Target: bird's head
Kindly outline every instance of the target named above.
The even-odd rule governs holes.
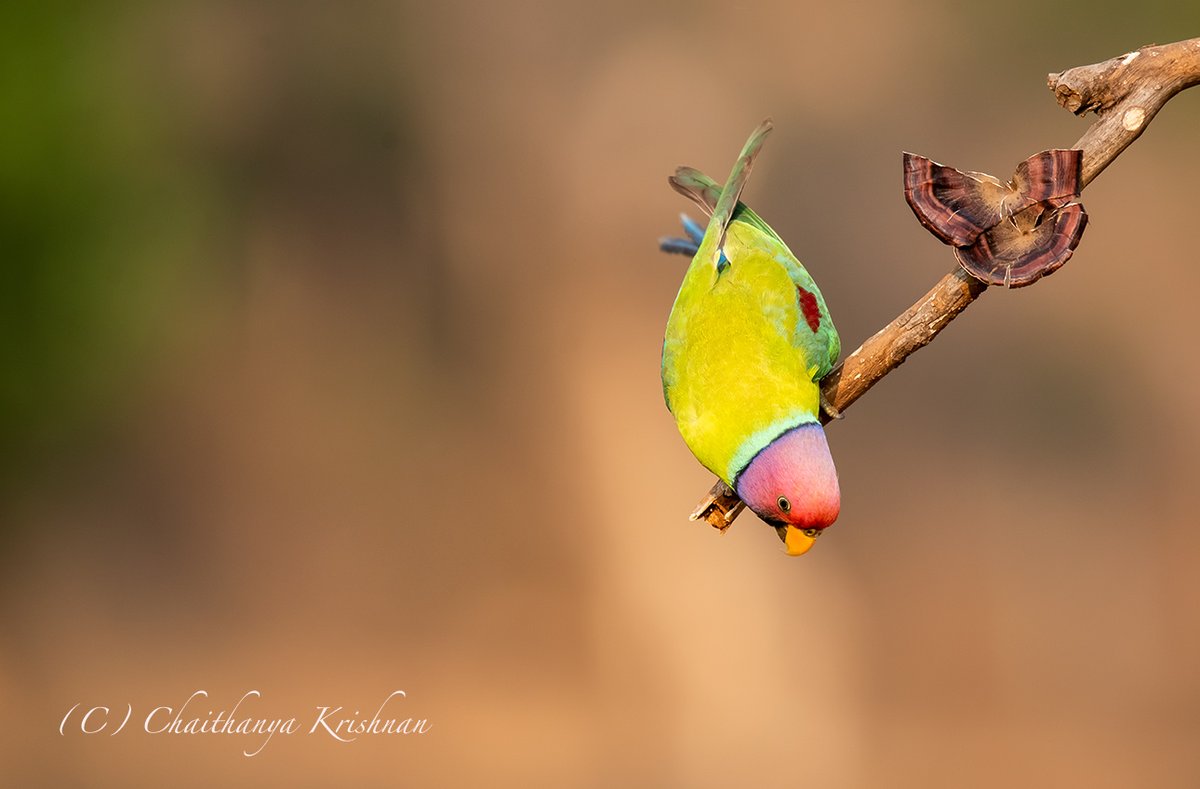
[[[796,427],[777,437],[756,455],[737,478],[736,492],[749,508],[767,523],[775,527],[789,555],[801,555],[809,550],[823,530],[835,521],[840,511],[840,491],[837,476],[822,427],[814,422]]]

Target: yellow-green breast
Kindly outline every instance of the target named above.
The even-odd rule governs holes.
[[[730,264],[721,272],[697,256],[685,278],[668,321],[664,342],[662,371],[665,396],[685,442],[699,461],[729,484],[750,459],[770,441],[793,426],[818,420],[819,390],[813,378],[827,363],[797,345],[796,337],[809,331],[796,285],[782,256],[795,260],[776,239],[741,221],[729,225],[724,250]]]

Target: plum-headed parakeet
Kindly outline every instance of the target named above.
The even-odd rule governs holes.
[[[841,345],[821,294],[811,277],[776,233],[739,200],[755,157],[773,125],[766,120],[751,135],[723,188],[696,170],[681,167],[670,183],[712,215],[701,237],[699,227],[685,219],[685,227],[698,247],[686,274],[667,323],[662,354],[662,379],[665,399],[687,446],[701,463],[732,488],[753,512],[776,529],[790,555],[804,554],[840,513],[839,483],[818,413],[822,406],[818,381],[836,364]]]

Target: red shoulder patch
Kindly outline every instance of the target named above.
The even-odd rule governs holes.
[[[819,330],[821,318],[820,311],[815,295],[800,286],[797,286],[802,313],[810,329],[815,333]]]

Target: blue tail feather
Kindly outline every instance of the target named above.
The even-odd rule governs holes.
[[[683,228],[688,237],[692,239],[697,245],[701,244],[706,230],[684,213],[680,213],[680,218]]]
[[[705,229],[685,214],[680,214],[680,220],[687,238],[671,237],[666,237],[659,239],[659,247],[662,252],[686,255],[691,257],[696,254],[703,239]]]
[[[690,239],[668,237],[659,239],[659,247],[661,252],[685,255],[690,257],[695,255],[700,247]]]

